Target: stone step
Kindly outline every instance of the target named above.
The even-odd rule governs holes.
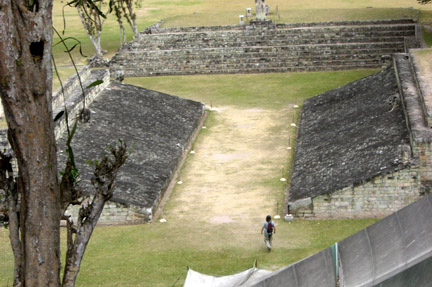
[[[278,30],[262,31],[254,31],[256,30],[248,31],[236,31],[206,32],[192,33],[162,34],[153,34],[143,35],[137,39],[137,42],[144,42],[148,39],[152,41],[158,40],[175,39],[179,39],[183,40],[188,39],[196,39],[239,38],[243,37],[247,38],[254,37],[269,37],[273,38],[278,37],[290,37],[299,35],[303,37],[322,35],[352,36],[359,35],[363,35],[367,36],[374,35],[394,35],[400,33],[408,33],[412,34],[415,33],[415,28],[414,24],[409,26],[404,26],[382,27],[378,26],[374,27],[361,27],[349,28],[345,27],[319,28],[321,29],[313,28],[308,29],[306,28],[299,28]]]
[[[151,65],[144,63],[140,65],[136,65],[136,67],[142,67],[147,70],[182,69],[204,69],[208,68],[215,69],[225,68],[234,66],[247,68],[252,66],[265,68],[266,67],[273,67],[296,66],[319,65],[323,64],[336,65],[351,65],[359,63],[368,63],[381,64],[381,59],[377,58],[361,59],[356,58],[352,59],[344,59],[340,60],[334,59],[312,59],[308,60],[302,59],[297,59],[289,61],[256,62],[251,62],[247,63],[243,62],[217,62],[199,63],[201,62],[193,63],[187,63],[175,62],[170,64],[164,65]]]
[[[140,76],[157,76],[180,75],[186,75],[209,74],[236,74],[259,73],[275,73],[298,72],[307,72],[330,71],[345,70],[368,69],[374,69],[378,68],[377,65],[368,65],[357,65],[335,66],[319,66],[295,67],[265,68],[267,69],[259,68],[237,69],[232,69],[214,70],[210,69],[204,70],[185,70],[169,71],[147,72],[141,72]],[[134,77],[136,74],[136,70],[129,71],[125,68],[124,73],[126,77],[129,76]]]
[[[244,63],[217,64],[197,65],[166,65],[162,67],[160,66],[139,65],[130,70],[126,69],[124,70],[127,77],[131,71],[138,69],[143,73],[158,74],[179,72],[184,73],[189,73],[193,74],[198,73],[224,73],[221,71],[232,70],[246,71],[249,70],[265,72],[272,70],[282,71],[289,70],[314,70],[313,67],[322,67],[316,70],[323,70],[323,68],[328,66],[330,70],[337,69],[337,70],[354,67],[357,68],[379,68],[383,65],[380,59],[369,59],[367,60],[337,61],[303,61],[287,62],[265,63],[248,64]]]
[[[377,20],[355,21],[324,22],[304,23],[278,23],[274,25],[277,29],[307,27],[319,27],[350,26],[370,26],[383,25],[387,26],[398,25],[411,25],[416,23],[411,19],[404,19]],[[227,31],[240,30],[253,29],[253,26],[235,25],[227,25],[225,26],[208,26],[188,27],[184,27],[162,28],[152,30],[153,34],[173,33],[177,33],[211,31]]]
[[[401,42],[379,43],[348,43],[332,44],[304,45],[295,45],[271,47],[259,47],[255,46],[241,47],[207,48],[197,49],[155,50],[131,51],[125,51],[121,54],[117,54],[114,58],[115,59],[122,57],[129,57],[135,54],[141,55],[148,57],[157,56],[157,57],[170,55],[181,56],[188,56],[190,57],[195,56],[217,54],[236,55],[248,53],[248,54],[259,53],[295,53],[302,54],[306,51],[307,52],[328,53],[328,51],[339,51],[344,54],[347,50],[350,53],[379,51],[381,49],[403,49],[405,43]]]
[[[274,29],[268,29],[264,30],[258,29],[248,29],[248,27],[244,27],[241,29],[231,29],[211,30],[212,27],[206,27],[209,29],[201,30],[184,30],[181,32],[170,32],[149,34],[143,34],[140,36],[157,36],[166,37],[170,35],[191,35],[198,34],[217,35],[226,34],[224,35],[233,34],[237,34],[241,33],[250,34],[259,34],[296,33],[306,33],[306,31],[313,31],[317,32],[324,31],[378,31],[401,30],[409,30],[414,29],[416,24],[394,24],[390,25],[348,25],[326,26],[279,26]]]
[[[367,49],[338,50],[318,51],[298,51],[282,52],[278,51],[270,52],[242,53],[233,54],[221,53],[203,53],[194,55],[179,53],[155,54],[148,55],[137,53],[128,55],[127,57],[117,58],[117,63],[122,62],[126,62],[132,59],[150,64],[154,63],[159,64],[163,61],[174,62],[180,62],[187,63],[192,62],[215,61],[231,61],[254,62],[270,62],[275,60],[273,59],[284,60],[294,60],[300,57],[303,59],[335,59],[348,60],[352,58],[374,58],[379,57],[382,55],[389,55],[403,50],[402,47],[394,47],[385,49],[373,50],[374,53]]]
[[[359,43],[386,43],[403,42],[405,37],[399,36],[394,36],[392,37],[377,37],[355,38],[349,37],[341,39],[329,38],[301,39],[303,38],[298,39],[272,40],[258,40],[246,42],[242,41],[223,42],[215,40],[216,41],[196,42],[182,42],[162,43],[154,42],[143,47],[137,46],[131,47],[130,51],[146,51],[159,50],[163,51],[166,50],[189,49],[228,48],[257,47],[276,47],[294,45],[301,45],[336,44]]]
[[[289,45],[312,44],[335,43],[370,42],[384,42],[403,41],[403,37],[412,37],[416,35],[413,29],[406,31],[388,31],[384,32],[348,33],[341,32],[333,33],[327,33],[307,34],[303,33],[294,35],[287,35],[283,34],[277,35],[247,35],[241,34],[233,36],[211,36],[204,34],[200,34],[193,37],[190,35],[182,35],[178,37],[171,36],[166,38],[144,37],[137,42],[133,42],[127,46],[127,50],[142,50],[157,49],[164,50],[184,48],[200,48],[223,47],[256,46],[278,46]]]
[[[189,56],[185,56],[182,54],[172,53],[174,54],[163,54],[143,55],[138,54],[130,55],[127,57],[117,58],[115,63],[112,65],[126,65],[133,61],[135,66],[139,62],[147,64],[156,64],[160,65],[163,63],[195,63],[208,61],[219,62],[270,62],[275,61],[274,59],[283,61],[298,60],[299,58],[307,60],[314,59],[328,60],[331,59],[348,60],[354,58],[379,58],[384,55],[391,55],[391,54],[403,51],[403,48],[394,48],[382,49],[374,51],[374,53],[368,53],[367,50],[350,50],[324,51],[320,52],[312,51],[299,51],[282,53],[278,51],[267,53],[263,52],[259,53],[219,54],[204,54]]]

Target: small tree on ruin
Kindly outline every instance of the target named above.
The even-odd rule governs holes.
[[[105,4],[103,0],[74,0],[66,4],[70,6],[76,7],[82,23],[84,28],[92,43],[96,51],[95,59],[100,60],[103,56],[101,44],[101,34],[103,25],[106,18],[106,13],[102,13],[102,6]]]
[[[123,25],[119,22],[121,22],[121,18],[125,18],[133,32],[135,38],[136,37],[137,37],[139,33],[136,21],[136,13],[135,13],[133,8],[134,6],[139,7],[141,6],[141,0],[133,1],[135,0],[110,0],[110,13],[113,9],[115,13],[120,25],[120,29],[124,31]]]

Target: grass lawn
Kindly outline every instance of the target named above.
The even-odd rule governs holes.
[[[172,286],[178,280],[176,286],[182,286],[186,275],[186,265],[201,272],[217,275],[225,275],[241,271],[251,266],[256,258],[260,268],[274,270],[306,257],[319,251],[375,222],[375,220],[358,220],[314,221],[297,220],[290,224],[283,222],[277,224],[277,233],[274,240],[274,251],[269,254],[264,247],[259,231],[260,227],[256,227],[256,239],[259,247],[239,246],[233,246],[227,238],[241,237],[233,226],[227,226],[217,234],[209,234],[205,225],[185,227],[170,223],[155,223],[151,225],[119,226],[105,226],[96,228],[86,252],[76,286]],[[8,241],[7,229],[0,229],[0,286],[12,286],[12,274],[13,270],[12,255]],[[209,244],[216,239],[219,243],[209,249]],[[66,253],[63,247],[62,254]]]
[[[432,47],[432,26],[425,26],[424,25],[423,30],[424,39],[426,43],[428,48]]]
[[[371,74],[374,70],[355,70],[351,71],[316,72],[304,73],[249,74],[229,75],[213,75],[149,77],[135,78],[127,78],[124,82],[130,84],[144,87],[150,89],[194,100],[203,102],[208,106],[219,106],[234,105],[243,108],[250,108],[255,107],[277,109],[284,103],[288,103],[299,104],[305,99],[331,89],[348,83]]]

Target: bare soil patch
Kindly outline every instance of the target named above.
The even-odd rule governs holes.
[[[182,184],[177,186],[164,210],[165,219],[190,226],[200,225],[199,230],[217,235],[212,237],[212,242],[207,241],[206,245],[233,244],[240,247],[246,244],[262,244],[261,240],[257,240],[260,235],[261,224],[267,214],[275,215],[277,202],[281,200],[286,187],[285,183],[279,182],[282,175],[282,166],[289,160],[290,152],[287,148],[289,135],[293,128],[289,125],[293,110],[288,106],[277,111],[262,109],[240,109],[233,107],[227,107],[211,112],[209,116],[214,124],[206,127],[206,131],[200,134],[194,148],[194,153],[190,155],[181,175]],[[220,239],[221,233],[227,235],[231,233],[227,225],[234,229],[236,235],[231,238],[229,242]]]

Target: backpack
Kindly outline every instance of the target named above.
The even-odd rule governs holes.
[[[268,234],[272,234],[273,232],[273,225],[271,221],[269,223],[268,221],[267,232]]]

